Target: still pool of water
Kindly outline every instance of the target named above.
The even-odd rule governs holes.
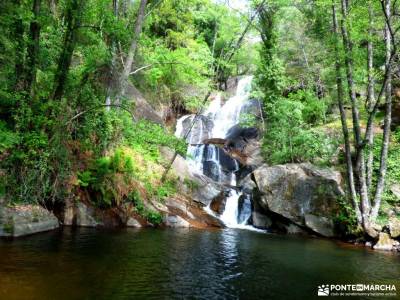
[[[0,241],[0,299],[310,299],[316,297],[318,285],[329,283],[377,283],[396,284],[400,290],[400,255],[378,252],[336,243],[328,240],[281,236],[243,230],[231,229],[213,231],[158,229],[130,230],[65,229],[9,241]]]

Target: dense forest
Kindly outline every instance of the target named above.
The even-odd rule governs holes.
[[[346,232],[375,238],[392,217],[400,217],[400,78],[399,58],[400,3],[396,0],[373,1],[339,0],[255,0],[236,5],[227,1],[199,0],[2,0],[0,7],[0,196],[6,205],[38,204],[58,213],[68,202],[85,201],[101,209],[116,209],[127,205],[154,225],[160,223],[163,217],[156,205],[148,206],[146,202],[161,202],[180,191],[178,176],[169,170],[176,155],[186,156],[187,144],[185,140],[174,136],[176,120],[185,114],[199,114],[216,91],[223,93],[228,89],[230,79],[246,75],[254,75],[251,97],[262,102],[262,119],[243,116],[242,127],[255,127],[261,132],[262,160],[269,165],[309,162],[319,166],[332,167],[340,171],[345,179],[346,197],[337,200],[341,208],[337,221],[344,224]],[[169,147],[175,154],[171,160],[161,156],[161,147]],[[184,186],[193,188],[194,183],[186,179]]]

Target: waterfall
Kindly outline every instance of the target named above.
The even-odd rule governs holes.
[[[175,135],[182,138],[187,135],[186,139],[189,145],[186,159],[194,171],[207,176],[220,183],[228,184],[234,187],[236,186],[236,177],[235,172],[239,170],[239,163],[235,160],[231,158],[220,148],[211,144],[204,145],[203,140],[211,138],[226,138],[230,129],[239,124],[241,111],[248,100],[250,95],[252,76],[245,76],[239,80],[235,95],[230,98],[223,104],[220,94],[216,95],[205,110],[195,119],[195,115],[189,115],[181,117],[177,122]],[[219,217],[227,227],[236,228],[240,228],[251,227],[247,224],[251,214],[251,202],[249,198],[236,189],[230,188],[227,192],[225,207],[223,212]],[[191,132],[187,134],[191,126],[192,122],[194,122]],[[211,211],[208,207],[206,210]]]

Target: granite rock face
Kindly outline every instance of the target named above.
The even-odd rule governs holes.
[[[270,211],[283,217],[300,226],[305,227],[321,235],[328,237],[334,236],[334,225],[333,220],[340,210],[336,200],[344,195],[341,185],[341,177],[340,173],[327,169],[320,168],[310,164],[305,163],[303,164],[293,164],[281,165],[269,167],[265,165],[258,168],[254,171],[254,177],[260,192],[259,204],[265,211]]]
[[[52,230],[59,227],[59,223],[57,218],[52,213],[38,205],[17,205],[19,206],[7,207],[0,206],[0,236],[7,237],[17,237]]]

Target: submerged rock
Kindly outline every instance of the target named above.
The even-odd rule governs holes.
[[[291,164],[274,166],[270,167],[263,165],[254,171],[254,177],[259,190],[261,194],[258,201],[261,207],[266,210],[281,215],[297,225],[306,227],[323,236],[332,237],[334,234],[334,225],[333,220],[340,210],[336,200],[344,195],[341,186],[341,177],[340,173],[327,169],[323,169],[307,163],[303,164]]]
[[[20,205],[13,207],[0,207],[0,236],[6,237],[8,236],[13,237],[17,237],[52,230],[59,227],[58,219],[49,211],[37,205]]]

